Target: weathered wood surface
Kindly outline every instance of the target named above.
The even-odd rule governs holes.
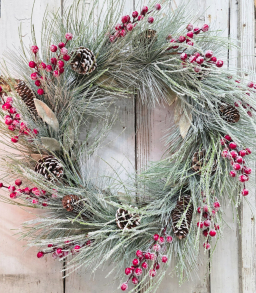
[[[104,279],[110,269],[106,268],[92,277],[82,270],[70,276],[63,282],[60,271],[61,267],[60,263],[52,261],[49,256],[43,260],[37,260],[35,256],[36,250],[24,251],[23,244],[12,237],[13,232],[9,230],[17,227],[17,225],[32,216],[15,207],[11,207],[0,204],[0,229],[2,237],[0,237],[1,258],[0,269],[0,291],[11,293],[22,292],[61,292],[65,293],[96,292],[119,292],[118,284],[112,282],[111,278]],[[176,278],[167,274],[158,291],[162,293],[251,293],[255,293],[255,222],[247,203],[243,203],[241,213],[243,218],[242,225],[242,233],[239,237],[239,230],[237,224],[233,220],[233,214],[229,206],[225,207],[226,212],[225,219],[229,225],[223,229],[223,237],[219,242],[216,250],[212,256],[213,260],[210,268],[208,264],[209,255],[202,250],[201,255],[201,261],[198,265],[199,270],[192,281],[184,283],[180,288]],[[112,166],[117,166],[117,160],[130,170],[134,168],[139,170],[146,166],[147,162],[160,159],[164,149],[164,145],[161,139],[165,129],[173,124],[173,107],[162,104],[151,110],[132,97],[120,105],[120,113],[116,123],[108,138],[108,145],[99,151],[95,164],[102,169],[106,167],[105,160]],[[203,14],[197,21],[201,24],[206,23],[224,30],[223,35],[235,38],[239,36],[244,43],[241,53],[239,57],[235,49],[226,53],[227,66],[233,67],[239,61],[243,67],[254,70],[254,15],[253,0],[214,0],[193,0],[195,11]],[[33,0],[12,0],[7,2],[2,0],[2,16],[0,20],[0,56],[7,47],[18,44],[18,36],[17,29],[19,22],[23,23],[24,34],[29,45],[29,19]],[[36,17],[36,27],[39,28],[46,2],[54,9],[72,3],[72,0],[45,1],[41,0],[36,2],[35,12],[38,17]],[[132,11],[136,3],[147,3],[143,0],[125,0],[125,5],[128,14]],[[173,0],[171,5],[174,9],[180,1]],[[252,203],[256,204],[253,191],[250,198]],[[206,275],[209,268],[212,274]]]

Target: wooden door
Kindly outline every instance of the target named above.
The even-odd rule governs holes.
[[[104,278],[115,264],[110,264],[93,276],[81,270],[63,280],[61,271],[63,264],[48,257],[38,260],[35,249],[26,250],[25,244],[13,236],[22,222],[33,217],[33,210],[28,213],[14,206],[5,205],[0,203],[0,260],[0,292],[16,293],[20,292],[28,293],[36,291],[40,293],[67,293],[120,292],[119,283],[112,283],[112,277]],[[255,221],[247,203],[243,203],[240,212],[242,216],[242,222],[240,227],[234,220],[233,212],[229,206],[225,207],[225,219],[228,225],[222,230],[223,237],[219,242],[216,250],[211,254],[201,251],[201,258],[192,280],[180,286],[176,277],[167,274],[158,291],[164,293],[255,293]],[[164,134],[164,130],[170,127],[174,122],[173,117],[174,106],[170,107],[162,103],[153,108],[149,108],[142,104],[134,96],[119,103],[120,110],[118,119],[107,139],[105,147],[101,149],[95,161],[95,165],[102,170],[109,169],[104,161],[117,168],[120,162],[130,171],[146,167],[148,161],[159,160],[164,150],[164,142],[161,138]],[[254,69],[254,0],[191,0],[194,4],[193,14],[199,13],[198,24],[208,23],[213,27],[223,29],[223,36],[229,36],[234,39],[239,38],[243,41],[241,53],[233,49],[226,52],[225,64],[231,68],[238,64],[248,69]],[[33,0],[0,0],[1,5],[0,28],[0,55],[9,47],[18,47],[18,25],[22,22],[23,36],[27,44],[31,44],[29,24]],[[63,9],[70,4],[73,0],[37,0],[34,9],[34,20],[38,34],[40,34],[40,25],[46,5],[52,10]],[[145,0],[124,0],[127,15],[132,12],[137,4],[147,4]],[[173,0],[169,3],[175,9],[181,0]],[[251,193],[250,201],[255,205],[255,193]],[[209,257],[213,259],[210,267],[207,262]]]

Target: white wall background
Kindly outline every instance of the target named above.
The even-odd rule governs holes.
[[[13,235],[21,223],[34,216],[16,207],[0,204],[0,292],[13,293],[81,293],[120,292],[117,284],[113,284],[111,278],[105,279],[107,269],[91,277],[82,270],[63,280],[61,273],[62,263],[54,260],[49,256],[39,260],[36,257],[37,249],[26,250],[25,243],[17,240]],[[219,242],[216,250],[213,255],[201,251],[201,261],[198,265],[199,269],[192,282],[188,282],[179,287],[178,280],[172,276],[167,276],[157,292],[168,293],[256,293],[255,255],[255,219],[247,205],[243,203],[240,212],[243,219],[240,232],[237,224],[233,220],[233,214],[229,207],[226,207],[226,220],[228,225],[223,231],[223,237]],[[160,139],[165,129],[172,124],[173,108],[166,105],[160,105],[153,109],[148,109],[133,98],[123,103],[118,120],[109,137],[114,137],[118,135],[125,129],[122,135],[109,146],[101,151],[101,156],[113,164],[112,156],[128,165],[128,161],[132,162],[133,167],[140,169],[150,160],[156,160],[160,158],[164,148]],[[224,30],[224,35],[243,40],[241,56],[235,50],[227,52],[228,66],[239,64],[248,69],[253,69],[254,65],[254,0],[191,0],[194,4],[195,12],[199,11],[203,14],[199,22],[216,26]],[[0,56],[7,49],[19,46],[18,28],[22,24],[23,36],[26,40],[27,44],[31,44],[30,35],[30,17],[34,0],[0,0],[1,6],[0,29]],[[40,25],[47,4],[51,10],[61,9],[73,0],[35,0],[34,19],[36,31],[40,34]],[[123,0],[127,8],[127,13],[131,12],[136,2],[141,0]],[[255,193],[251,193],[250,198],[251,202],[255,204]],[[180,1],[172,0],[172,8],[176,7]],[[211,268],[207,264],[208,257],[212,257]]]

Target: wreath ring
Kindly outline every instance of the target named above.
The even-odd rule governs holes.
[[[68,259],[72,255],[67,271],[71,272],[82,265],[95,271],[110,259],[117,264],[117,271],[124,267],[128,280],[120,286],[123,291],[127,290],[129,280],[138,288],[147,287],[147,275],[159,281],[152,282],[145,292],[150,292],[158,285],[170,262],[176,260],[180,275],[186,278],[194,267],[199,252],[193,243],[201,245],[199,229],[206,238],[203,244],[206,250],[211,248],[211,239],[221,232],[222,214],[220,202],[230,200],[236,209],[242,197],[250,194],[245,185],[252,170],[248,164],[248,157],[255,142],[255,91],[253,82],[245,83],[230,70],[225,70],[221,58],[230,40],[220,38],[215,31],[209,31],[209,26],[195,27],[189,23],[193,18],[186,13],[186,5],[171,12],[166,4],[157,4],[149,8],[145,5],[139,12],[122,16],[120,24],[116,24],[122,15],[120,1],[113,1],[95,27],[94,19],[97,1],[90,10],[77,15],[79,0],[67,10],[64,16],[46,14],[42,34],[44,42],[39,50],[34,35],[32,47],[20,55],[16,52],[9,55],[14,66],[9,63],[4,69],[5,75],[1,80],[2,120],[1,134],[7,138],[4,143],[20,151],[19,156],[11,152],[0,159],[6,171],[4,177],[10,180],[22,176],[12,185],[1,183],[1,187],[8,189],[11,199],[1,198],[6,202],[45,210],[45,216],[25,224],[27,228],[22,234],[33,245],[43,247],[37,254],[38,259],[49,253],[55,258]],[[142,174],[130,174],[128,182],[124,182],[117,176],[94,179],[90,174],[90,158],[106,136],[115,119],[108,107],[118,99],[128,98],[135,93],[146,105],[153,106],[161,100],[171,105],[175,102],[175,126],[168,129],[165,139],[167,148],[163,159],[150,165]],[[86,137],[83,142],[79,137],[80,127],[86,127]],[[51,45],[63,39],[64,33],[66,41]],[[195,217],[199,218],[197,225],[193,223]],[[143,270],[147,272],[146,276],[142,277]],[[90,124],[91,119],[99,123]],[[161,8],[166,12],[162,16]]]

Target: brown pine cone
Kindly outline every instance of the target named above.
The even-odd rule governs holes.
[[[96,58],[92,51],[87,48],[83,47],[79,47],[76,51],[72,52],[72,56],[71,67],[73,70],[79,74],[83,74],[84,75],[92,73],[97,67]]]
[[[58,161],[58,159],[53,156],[50,155],[39,160],[36,165],[35,167],[35,171],[40,174],[44,176],[47,180],[52,181],[54,181],[57,177],[58,179],[63,177],[64,172],[62,164]]]
[[[123,208],[119,208],[116,213],[116,222],[118,227],[123,230],[135,228],[136,226],[140,225],[140,216],[137,214],[133,214],[128,211],[129,210],[124,210]]]
[[[192,160],[192,169],[195,173],[196,171],[198,175],[201,175],[201,169],[206,166],[209,161],[205,159],[206,153],[206,152],[203,148],[202,150],[195,153],[194,154]],[[213,165],[212,168],[212,173],[214,173],[216,171],[217,167],[217,161],[215,160]]]
[[[37,115],[37,112],[34,101],[34,98],[36,98],[35,94],[28,86],[24,81],[21,80],[20,79],[15,87],[15,89],[16,91],[24,102],[32,114]]]
[[[172,211],[171,213],[172,225],[174,232],[178,239],[182,239],[186,237],[187,236],[189,232],[193,214],[194,207],[191,201],[191,196],[187,194],[183,194],[178,200],[176,206]],[[180,224],[181,217],[183,219]],[[185,217],[184,215],[185,212]]]
[[[80,199],[79,196],[75,195],[67,195],[63,197],[62,200],[63,207],[69,212],[73,211],[76,206],[78,203]]]
[[[235,123],[239,121],[240,119],[240,114],[239,112],[234,106],[230,105],[223,105],[223,104],[219,106],[219,113],[222,119],[229,123]]]

